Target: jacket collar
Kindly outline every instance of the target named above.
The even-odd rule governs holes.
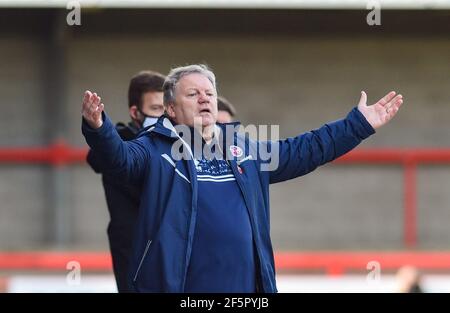
[[[146,132],[154,132],[167,137],[177,139],[180,137],[175,128],[176,124],[166,115],[162,115],[155,124],[147,129]],[[238,120],[237,122],[225,123],[216,123],[215,134],[217,135],[221,133],[225,134],[227,125],[231,125],[235,127],[241,124]]]
[[[176,124],[168,117],[166,115],[162,115],[154,125],[143,131],[143,134],[156,133],[172,140],[181,140],[184,146],[186,146],[187,151],[194,160],[194,156],[192,151],[193,147],[193,140],[194,136],[192,133],[191,137],[192,141],[187,143],[178,133],[175,127]],[[222,151],[224,159],[230,157],[228,150],[230,150],[226,146],[226,140],[225,136],[227,135],[226,128],[229,124],[235,128],[240,125],[240,122],[233,122],[231,123],[216,123],[215,128],[215,140],[219,140],[219,145]],[[229,142],[234,143],[236,131],[234,129],[233,134],[233,139]],[[195,130],[190,126],[191,132]]]

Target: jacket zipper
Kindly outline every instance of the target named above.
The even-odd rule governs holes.
[[[147,244],[141,259],[138,267],[135,274],[133,281],[136,282],[138,274],[145,258],[152,242],[152,240],[148,240]]]
[[[242,194],[243,194],[244,202],[246,205],[248,210],[250,221],[252,228],[252,234],[254,238],[255,242],[255,246],[257,254],[258,259],[257,262],[259,262],[260,270],[260,275],[262,292],[265,290],[262,276],[263,274],[261,260],[261,254],[259,242],[256,237],[255,234],[255,223],[253,213],[253,208],[250,207],[245,188],[241,179],[236,172],[235,168],[232,166],[232,162],[228,162],[236,178],[236,181],[241,190]]]
[[[188,241],[187,246],[184,263],[184,270],[182,283],[181,288],[181,292],[184,292],[186,281],[188,268],[190,260],[192,249],[193,238],[196,224],[197,212],[197,185],[196,168],[193,156],[192,158],[192,166],[188,159],[188,170],[190,175],[189,177],[191,181],[192,195],[193,196],[192,200],[192,204],[196,204],[191,206],[191,213],[189,221],[188,236]]]

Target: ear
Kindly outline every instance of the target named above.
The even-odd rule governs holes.
[[[166,111],[167,113],[171,119],[175,119],[176,114],[175,113],[174,109],[174,105],[173,103],[169,103],[166,107]]]
[[[139,118],[139,113],[138,109],[136,105],[131,105],[133,106],[129,107],[129,113],[130,117],[134,120],[138,120]]]

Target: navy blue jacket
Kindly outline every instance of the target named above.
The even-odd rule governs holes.
[[[102,165],[97,158],[93,150],[89,150],[87,157],[87,162],[96,173],[101,173],[106,200],[110,218],[107,231],[113,266],[114,274],[117,286],[119,292],[133,292],[134,289],[129,279],[129,268],[132,252],[133,235],[138,215],[141,192],[138,187],[118,181],[114,176],[102,173]],[[127,125],[120,123],[116,124],[116,129],[121,139],[127,141],[135,139],[140,131],[131,122]]]
[[[126,142],[121,140],[108,117],[104,113],[104,124],[98,129],[91,129],[83,119],[82,131],[88,144],[101,158],[102,165],[108,173],[142,187],[142,195],[135,238],[132,263],[130,267],[130,278],[138,292],[183,292],[191,253],[197,213],[197,184],[195,162],[189,155],[189,147],[182,149],[187,159],[175,160],[171,157],[171,147],[180,138],[167,117],[161,117],[155,125],[135,140]],[[333,160],[351,150],[375,131],[360,112],[355,107],[344,119],[326,124],[320,128],[295,137],[277,141],[253,141],[239,133],[234,133],[234,144],[243,149],[244,154],[238,158],[232,156],[230,147],[222,147],[229,157],[231,166],[249,212],[255,246],[255,251],[258,267],[259,290],[263,292],[277,292],[275,277],[274,258],[270,235],[269,185],[298,177],[310,172],[319,166]],[[259,156],[260,151],[277,151],[272,157],[278,158],[278,166],[270,171],[261,170],[264,163],[273,161]]]

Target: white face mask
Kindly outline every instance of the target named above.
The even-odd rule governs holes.
[[[142,127],[144,128],[148,126],[150,126],[156,123],[158,119],[158,117],[156,117],[146,116],[143,122]]]

